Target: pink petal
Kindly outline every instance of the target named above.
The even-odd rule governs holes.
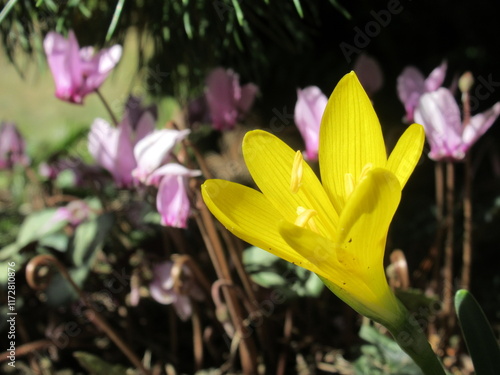
[[[243,115],[247,113],[250,109],[253,104],[256,95],[258,91],[258,86],[252,83],[248,83],[241,88],[241,96],[237,104],[238,104],[238,108],[241,114]]]
[[[231,70],[225,70],[222,68],[217,68],[212,71],[207,78],[206,96],[214,128],[218,130],[223,130],[232,128],[236,124],[238,116],[238,111],[235,103],[241,99],[241,90],[239,86],[239,76]]]
[[[406,112],[407,121],[413,121],[413,112],[417,105],[421,95],[425,92],[425,86],[424,77],[420,71],[414,67],[410,66],[403,70],[397,80],[397,89],[399,98],[404,105]]]
[[[306,150],[306,157],[310,160],[317,160],[319,143],[319,134],[321,119],[328,100],[318,87],[310,86],[301,90],[297,90],[298,99],[295,106],[294,115],[295,122],[304,141]]]
[[[436,91],[428,93],[421,96],[418,106],[415,111],[415,121],[423,125],[425,129],[426,135],[431,148],[429,155],[433,160],[439,160],[447,158],[459,159],[463,157],[459,151],[462,140],[461,135],[462,131],[462,127],[459,108],[453,96],[449,90],[445,88],[440,88]]]
[[[497,102],[493,107],[486,111],[482,113],[474,115],[471,119],[469,124],[465,126],[462,137],[464,145],[464,152],[466,152],[494,123],[500,114],[500,102]]]
[[[134,155],[134,147],[132,139],[132,129],[127,117],[125,117],[119,125],[118,123],[118,138],[116,155],[115,157],[113,170],[109,171],[113,174],[116,184],[120,187],[132,187],[134,179],[131,172],[136,168],[137,164]]]
[[[199,174],[199,171],[192,171],[178,164],[170,163],[163,167],[161,171],[164,175],[159,185],[157,197],[157,209],[161,215],[162,219],[161,221],[163,225],[181,228],[186,228],[190,209],[190,204],[186,190],[186,176],[195,175]]]
[[[119,61],[122,54],[122,47],[119,45],[115,45],[108,49],[103,49],[90,60],[84,75],[86,77],[82,89],[82,95],[86,95],[94,91],[99,88]]]
[[[93,123],[89,132],[88,145],[89,152],[98,163],[100,165],[107,170],[111,172],[114,168],[116,157],[117,159],[118,139],[119,137],[117,129],[110,126],[108,122],[102,119],[98,118]]]
[[[161,130],[157,130],[147,135],[136,144],[134,148],[134,154],[137,161],[137,167],[132,174],[141,182],[145,182],[148,176],[156,169],[168,160],[169,155],[176,143],[185,138],[190,132],[190,130],[183,130],[163,129]]]
[[[447,62],[443,61],[440,66],[436,67],[425,80],[425,88],[427,92],[435,91],[440,87],[441,87],[444,81],[446,75],[447,69]]]
[[[137,144],[138,141],[144,138],[155,130],[155,119],[154,115],[150,112],[146,110],[139,119],[136,125],[135,137],[134,144]]]
[[[367,93],[370,97],[378,91],[380,90],[383,84],[383,74],[380,66],[377,60],[363,53],[361,53],[356,60],[355,64],[353,69],[356,73],[360,82]]]

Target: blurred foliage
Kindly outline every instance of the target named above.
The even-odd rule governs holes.
[[[297,53],[311,43],[315,25],[319,24],[320,1],[273,1],[265,0],[255,1],[223,0],[206,1],[201,0],[165,1],[148,0],[107,2],[92,0],[72,0],[68,1],[50,0],[19,0],[9,2],[4,8],[0,25],[1,38],[9,58],[16,64],[15,50],[19,48],[32,55],[38,55],[42,50],[43,37],[48,31],[55,30],[60,33],[65,33],[70,29],[74,29],[82,46],[98,43],[122,43],[129,28],[134,27],[140,32],[142,42],[138,48],[140,66],[148,69],[147,79],[154,94],[173,94],[186,98],[185,87],[200,87],[207,70],[220,64],[234,67],[244,76],[250,76],[256,81],[264,71],[271,69],[275,62],[270,60],[272,49],[278,46],[285,51]],[[348,18],[350,14],[335,0],[330,0],[329,5]],[[158,85],[167,76],[173,85]],[[93,30],[89,34],[89,24]]]

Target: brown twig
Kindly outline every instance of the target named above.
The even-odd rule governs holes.
[[[54,265],[65,279],[69,282],[87,308],[84,312],[84,316],[96,326],[102,330],[117,346],[136,368],[140,370],[143,374],[150,375],[150,372],[145,368],[140,360],[131,349],[109,325],[94,308],[78,285],[74,281],[64,265],[52,255],[43,254],[35,257],[29,261],[26,267],[26,279],[29,286],[35,290],[44,290],[48,285],[48,280],[42,281],[38,280],[39,276],[38,272],[41,266],[46,265]]]
[[[232,279],[224,252],[213,218],[201,198],[199,190],[197,193],[197,205],[200,215],[196,215],[198,225],[206,244],[207,249],[219,279],[226,280],[232,284]],[[252,374],[256,373],[256,356],[254,343],[248,335],[243,334],[243,318],[241,306],[239,304],[232,288],[223,288],[223,292],[230,314],[233,325],[241,339],[239,342],[241,364],[245,374]]]
[[[445,254],[443,276],[444,281],[443,286],[443,314],[447,322],[447,327],[449,331],[453,328],[455,321],[453,311],[453,269],[454,247],[454,163],[451,161],[446,161],[446,203],[447,207],[446,224]]]

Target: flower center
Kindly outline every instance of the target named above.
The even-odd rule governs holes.
[[[312,209],[307,209],[301,206],[298,206],[296,212],[298,216],[295,220],[294,224],[301,227],[306,228],[306,227],[314,232],[318,233],[319,234],[320,233],[313,218],[313,217],[317,215],[317,211],[316,211]]]
[[[357,185],[358,184],[367,176],[368,172],[372,169],[373,165],[372,163],[367,163],[362,169],[362,170],[356,183],[354,176],[350,173],[346,173],[344,177],[346,198],[347,197],[348,198],[352,193]]]

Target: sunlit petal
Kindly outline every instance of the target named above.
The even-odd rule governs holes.
[[[386,168],[396,175],[402,188],[403,188],[414,169],[420,159],[425,139],[425,132],[423,127],[418,124],[412,124],[400,138],[389,157]]]
[[[227,229],[240,238],[249,243],[272,253],[290,262],[299,264],[305,268],[310,268],[309,262],[288,245],[282,238],[278,230],[278,223],[284,219],[281,213],[277,211],[263,194],[245,186],[223,180],[212,179],[205,182],[202,186],[202,195],[207,206],[212,213]]]
[[[320,131],[320,138],[319,157],[321,176],[324,186],[337,211],[340,212],[344,206],[348,195],[346,187],[346,175],[350,174],[353,179],[354,185],[358,183],[362,172],[367,164],[371,163],[374,168],[386,165],[386,151],[379,121],[370,100],[356,77],[355,73],[351,72],[342,78],[332,93],[323,116]]]
[[[256,130],[246,134],[243,143],[243,153],[246,164],[256,184],[272,205],[288,222],[294,222],[297,215],[297,207],[303,207],[307,209],[313,209],[318,212],[317,219],[318,227],[325,236],[334,232],[338,216],[320,182],[315,174],[306,162],[303,162],[301,186],[296,193],[292,192],[290,185],[294,160],[296,152],[275,136],[267,132]]]

